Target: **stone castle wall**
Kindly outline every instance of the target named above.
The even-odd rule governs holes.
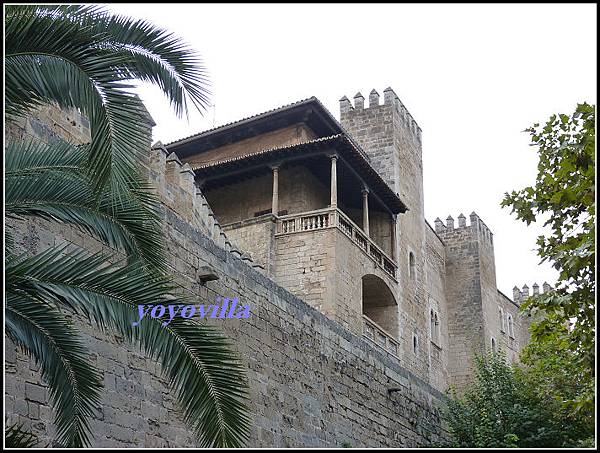
[[[494,313],[489,313],[487,326],[490,338],[494,337],[498,343],[498,347],[505,352],[509,363],[514,363],[518,362],[519,354],[522,349],[526,346],[530,339],[529,329],[531,321],[530,318],[519,313],[519,305],[510,299],[505,295],[498,291],[496,298],[496,313],[494,318]],[[508,315],[512,316],[513,328],[509,329]],[[502,309],[503,323],[500,317],[500,309]]]
[[[444,241],[446,253],[446,292],[448,311],[448,333],[451,340],[448,353],[448,374],[451,378],[452,384],[458,389],[462,389],[470,380],[474,370],[473,354],[480,353],[484,350],[484,327],[481,282],[481,269],[479,255],[479,243],[477,233],[469,227],[449,228],[442,230],[436,224],[436,232]]]
[[[435,232],[445,243],[446,259],[446,293],[448,308],[449,361],[448,372],[452,384],[459,392],[471,381],[474,369],[473,355],[502,349],[511,363],[518,361],[518,355],[529,340],[529,321],[519,313],[519,304],[497,291],[493,238],[493,234],[474,211],[469,217],[469,225],[465,216],[460,214],[457,226],[450,215],[444,225],[440,219],[436,219]],[[501,329],[502,321],[507,324],[507,315],[512,316],[514,336],[509,335],[508,329]]]
[[[275,275],[275,261],[276,257],[275,240],[274,236],[276,219],[273,215],[268,214],[254,218],[232,223],[222,226],[223,230],[234,247],[236,247],[243,256],[247,256],[254,262],[263,267],[267,276],[272,277]]]
[[[324,229],[319,231],[306,231],[277,237],[275,241],[276,271],[274,280],[281,285],[321,312],[331,316],[335,313],[333,283],[335,276],[335,229]]]
[[[448,354],[449,348],[448,321],[449,317],[448,310],[448,303],[446,297],[446,254],[445,245],[432,229],[428,226],[426,230],[426,251],[425,276],[427,292],[427,309],[431,318],[431,311],[438,314],[437,337],[433,333],[430,318],[430,324],[428,344],[429,348],[429,383],[439,389],[447,389],[449,380],[448,373]]]
[[[195,187],[189,167],[157,145],[150,155],[150,178],[164,202],[165,235],[170,265],[179,282],[198,297],[199,302],[212,302],[218,296],[236,296],[252,307],[250,319],[215,321],[232,340],[246,367],[250,384],[252,424],[249,446],[375,446],[402,447],[425,446],[446,436],[439,417],[444,395],[402,366],[396,358],[322,314],[265,276],[258,265],[237,252],[216,220],[204,196]],[[105,385],[100,409],[91,422],[95,447],[194,446],[193,439],[178,415],[177,407],[164,380],[159,377],[159,367],[117,336],[101,334],[81,321],[76,320],[85,342],[89,345],[92,362],[103,372]],[[35,366],[8,341],[6,347],[6,416],[8,422],[21,422],[46,442],[54,435],[47,391]],[[96,241],[63,225],[31,220],[19,226],[18,245],[32,253],[65,241],[94,248],[102,247]],[[220,279],[202,286],[197,282],[199,268],[212,265]]]

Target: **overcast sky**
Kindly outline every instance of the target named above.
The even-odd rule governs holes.
[[[157,124],[153,138],[164,143],[315,95],[339,119],[339,100],[344,94],[351,98],[360,90],[366,98],[373,87],[381,94],[386,87],[391,86],[423,130],[425,217],[433,225],[434,219],[476,212],[494,233],[498,288],[512,298],[512,286],[555,281],[556,273],[549,265],[540,265],[534,249],[540,228],[517,222],[508,209],[499,206],[505,192],[535,183],[537,155],[523,129],[556,113],[571,113],[579,102],[596,103],[596,5],[306,5],[250,5],[124,4],[108,6],[115,12],[149,20],[178,34],[201,54],[211,75],[214,109],[201,116],[195,112],[188,121],[177,118],[156,88],[141,87],[139,93]]]

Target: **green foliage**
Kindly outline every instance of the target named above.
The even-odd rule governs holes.
[[[101,375],[88,362],[87,349],[80,340],[77,334],[65,317],[54,306],[20,291],[6,290],[5,320],[7,335],[19,346],[30,353],[41,366],[43,380],[48,382],[51,399],[56,410],[56,421],[58,442],[64,445],[84,445],[89,443],[89,429],[88,417],[92,415],[93,409],[100,402],[99,391],[102,387]],[[11,276],[12,267],[10,261],[7,266],[7,282]]]
[[[139,119],[145,115],[142,102],[132,91],[132,78],[156,84],[166,95],[178,114],[186,112],[188,99],[197,107],[206,108],[208,96],[206,72],[197,54],[171,34],[147,22],[113,15],[98,7],[76,5],[66,6],[36,6],[10,5],[6,7],[5,40],[6,113],[10,119],[25,115],[34,107],[47,103],[55,103],[62,107],[78,107],[90,120],[92,139],[88,156],[88,168],[96,193],[107,185],[126,187],[136,173],[139,160],[147,139],[145,122]]]
[[[567,328],[563,323],[553,327],[554,335],[546,337],[545,341],[533,342],[525,349],[521,355],[522,366],[516,370],[518,379],[533,397],[543,400],[556,419],[562,420],[563,425],[568,428],[567,432],[570,437],[569,443],[574,446],[578,442],[586,442],[594,436],[595,419],[594,406],[588,402],[593,401],[595,392],[594,379],[590,379],[587,369],[581,367],[579,354],[571,349],[568,340]]]
[[[163,371],[170,380],[170,387],[182,403],[185,421],[196,431],[202,446],[220,445],[225,446],[242,444],[249,425],[245,410],[247,395],[242,366],[230,347],[230,343],[213,328],[180,318],[175,319],[165,328],[161,319],[145,318],[139,327],[132,326],[138,319],[137,304],[191,303],[183,294],[179,294],[171,279],[138,261],[108,264],[109,255],[102,253],[92,254],[84,249],[61,246],[50,248],[32,257],[22,256],[8,260],[6,269],[7,293],[7,330],[14,339],[42,360],[42,369],[54,373],[50,379],[43,373],[53,393],[68,401],[69,411],[62,404],[56,404],[60,443],[67,445],[86,445],[88,438],[72,439],[66,435],[84,435],[89,431],[85,419],[97,397],[99,385],[92,368],[81,358],[85,351],[78,346],[77,335],[58,314],[54,315],[53,306],[60,306],[83,315],[105,332],[117,332],[133,343],[139,344],[143,352],[162,365]],[[59,374],[61,367],[67,366],[69,357],[77,353],[77,368],[73,366]],[[80,387],[86,391],[71,391],[70,380],[78,377],[88,385],[71,385],[76,390]],[[70,420],[74,417],[83,425],[74,429]],[[45,343],[38,338],[45,335],[53,337]],[[62,421],[68,411],[69,416],[69,423]]]
[[[593,411],[594,394],[593,390],[595,354],[595,106],[580,103],[572,115],[552,115],[545,125],[536,124],[527,130],[531,136],[532,145],[539,149],[538,172],[535,185],[505,195],[502,206],[511,207],[517,218],[528,223],[543,220],[550,233],[537,237],[538,254],[543,262],[547,261],[560,272],[555,291],[530,298],[523,304],[523,309],[533,315],[536,320],[532,326],[532,343],[539,345],[548,354],[540,354],[538,349],[531,350],[529,361],[536,359],[549,363],[536,365],[538,370],[555,368],[554,355],[558,355],[569,363],[569,369],[585,383],[580,392],[565,394],[565,406],[571,410]]]
[[[93,192],[93,182],[85,169],[89,146],[77,146],[64,142],[59,142],[50,146],[36,140],[10,142],[5,152],[6,169],[5,174],[5,215],[9,218],[21,219],[31,216],[68,223],[84,232],[97,236],[108,245],[116,249],[120,249],[132,257],[141,259],[158,268],[164,269],[165,260],[160,218],[157,211],[158,199],[148,191],[145,183],[138,177],[132,180],[129,188],[116,197],[105,188],[98,199]]]
[[[484,448],[541,447],[576,447],[580,440],[587,438],[590,433],[577,422],[554,410],[556,406],[534,387],[536,381],[530,377],[525,378],[522,370],[512,368],[506,363],[504,355],[500,353],[476,358],[476,369],[474,382],[467,389],[462,397],[452,394],[445,411],[444,417],[448,424],[452,439],[450,446],[463,448],[468,447]]]
[[[90,120],[92,142],[78,147],[60,140],[50,145],[34,140],[12,140],[5,150],[6,218],[14,221],[34,217],[69,225],[97,239],[107,246],[99,254],[74,246],[54,246],[32,256],[17,253],[14,238],[14,223],[7,223],[5,250],[6,335],[39,364],[55,410],[58,446],[83,447],[91,444],[89,418],[100,401],[101,377],[88,360],[88,353],[70,319],[71,314],[81,315],[105,332],[116,332],[136,345],[161,367],[182,407],[184,420],[197,436],[200,447],[242,447],[250,431],[247,411],[248,387],[243,368],[229,341],[214,328],[178,317],[165,328],[160,320],[149,318],[134,328],[138,304],[192,303],[168,275],[158,198],[151,194],[141,174],[140,157],[147,150],[147,115],[139,98],[130,91],[132,78],[159,85],[178,113],[187,112],[187,99],[198,108],[206,104],[205,72],[197,56],[176,37],[145,22],[111,15],[99,7],[10,5],[6,9],[5,26],[6,111],[8,120],[29,114],[31,109],[46,103],[79,108]],[[27,441],[26,437],[14,435],[14,440]]]

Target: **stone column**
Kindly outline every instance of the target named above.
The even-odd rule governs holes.
[[[369,220],[368,203],[368,199],[369,191],[366,187],[362,189],[363,201],[363,231],[367,234],[365,235],[369,236]]]
[[[278,207],[278,181],[279,167],[275,166],[273,168],[272,166],[273,176],[272,201],[272,214],[276,216],[278,215],[279,208]]]
[[[397,262],[397,215],[391,215],[391,244],[392,256],[391,256],[394,261]]]
[[[330,156],[331,162],[331,178],[330,199],[330,208],[337,208],[337,155]]]

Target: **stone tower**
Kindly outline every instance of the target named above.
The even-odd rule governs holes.
[[[496,282],[493,236],[489,229],[474,211],[470,216],[470,225],[467,224],[466,217],[461,213],[456,227],[452,217],[448,216],[445,226],[440,218],[435,219],[435,231],[445,244],[446,256],[446,295],[448,314],[449,355],[448,366],[448,375],[453,385],[460,391],[473,377],[473,353],[479,354],[492,348],[492,337],[495,345],[500,339],[497,314],[499,298]]]
[[[400,335],[405,344],[405,357],[412,359],[412,365],[427,375],[428,360],[425,347],[415,353],[415,343],[425,345],[428,337],[428,332],[425,283],[425,235],[421,130],[392,88],[387,88],[383,93],[383,103],[380,103],[379,94],[373,89],[369,95],[369,106],[365,107],[364,97],[358,92],[354,97],[354,105],[344,96],[340,101],[340,119],[342,126],[358,143],[367,154],[373,167],[408,206],[408,212],[398,216],[396,236],[397,240],[399,295],[401,317]]]

